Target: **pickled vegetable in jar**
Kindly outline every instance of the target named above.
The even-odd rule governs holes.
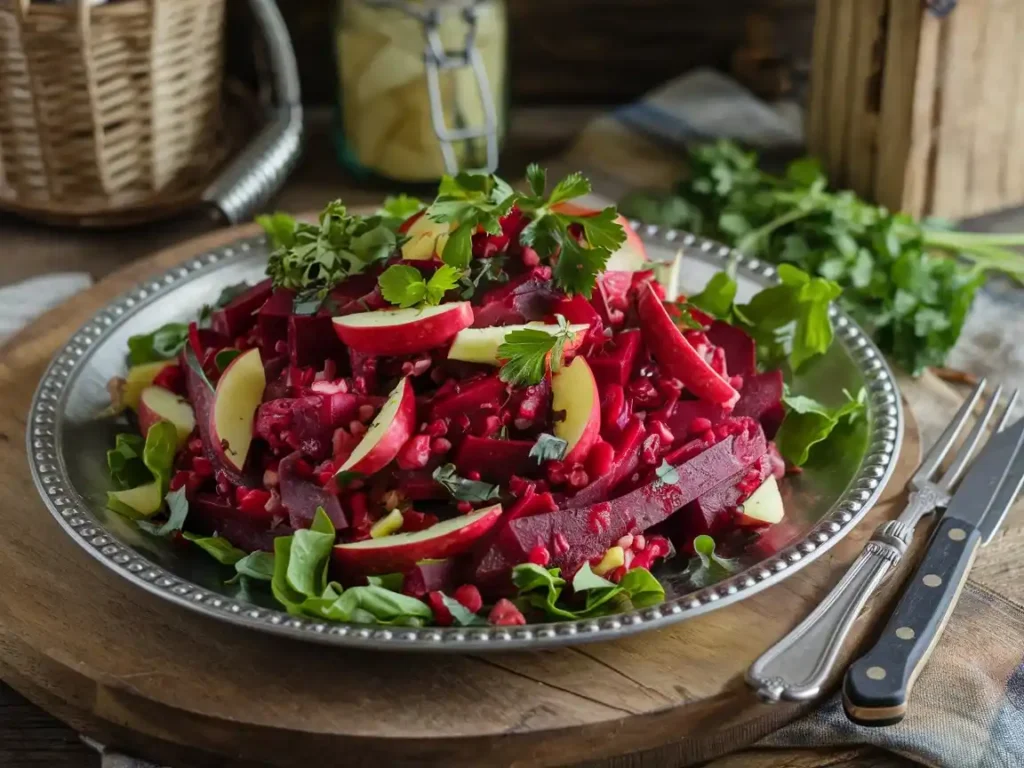
[[[497,150],[505,128],[507,75],[507,20],[504,0],[339,0],[336,34],[336,51],[340,83],[338,149],[342,162],[359,175],[369,173],[403,182],[429,182],[459,170],[482,169],[493,171],[497,163]]]

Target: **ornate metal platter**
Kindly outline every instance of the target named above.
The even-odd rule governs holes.
[[[124,579],[176,605],[253,629],[335,645],[390,650],[459,651],[540,647],[603,640],[659,627],[726,606],[781,581],[818,556],[849,532],[877,499],[895,465],[903,434],[903,416],[893,373],[867,336],[839,310],[832,309],[837,340],[827,354],[809,364],[791,386],[828,404],[842,403],[843,391],[868,391],[867,415],[841,446],[805,467],[805,472],[782,483],[787,518],[759,536],[740,559],[742,570],[726,581],[695,591],[686,579],[684,558],[674,558],[655,572],[666,588],[666,601],[658,606],[598,619],[516,627],[410,629],[324,623],[290,616],[276,609],[269,594],[240,592],[225,583],[224,569],[196,548],[182,548],[143,533],[130,522],[103,507],[109,484],[104,455],[125,423],[101,415],[110,402],[105,385],[111,377],[123,374],[127,337],[170,321],[192,319],[203,304],[213,302],[224,285],[261,278],[268,252],[263,237],[245,240],[205,253],[134,289],[100,310],[57,355],[40,382],[32,404],[27,449],[34,480],[49,511],[80,546]],[[741,301],[776,279],[774,269],[713,242],[677,231],[638,227],[652,260],[670,260],[680,248],[684,252],[683,290],[696,291],[730,260],[737,259]]]

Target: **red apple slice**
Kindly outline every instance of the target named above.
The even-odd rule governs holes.
[[[408,378],[403,378],[391,393],[369,428],[343,465],[339,468],[339,472],[356,472],[366,475],[371,475],[384,467],[393,460],[401,448],[410,437],[415,426],[416,416],[415,394]]]
[[[497,327],[469,328],[461,330],[455,337],[449,350],[448,359],[499,366],[498,348],[502,345],[508,333],[519,330],[538,330],[554,335],[560,331],[560,327],[556,324],[535,323],[520,325],[510,325]],[[566,354],[576,349],[584,340],[589,326],[585,324],[575,324],[568,326],[575,336],[565,344],[564,350]]]
[[[142,391],[139,402],[138,417],[140,430],[145,437],[150,428],[161,420],[174,424],[177,434],[177,442],[179,449],[186,443],[196,424],[193,408],[188,401],[161,387],[151,386]]]
[[[776,524],[782,521],[784,517],[784,506],[776,478],[770,474],[764,481],[742,504],[740,508],[742,511],[737,520],[737,525],[744,527],[758,527]]]
[[[638,310],[643,338],[662,370],[669,375],[680,380],[688,390],[701,399],[720,405],[730,411],[739,399],[739,393],[720,375],[714,370],[686,339],[672,320],[649,282],[642,285],[639,290]]]
[[[409,570],[422,560],[447,558],[464,553],[482,536],[488,532],[500,519],[502,511],[501,505],[495,505],[468,514],[440,522],[427,529],[345,544],[335,545],[333,552],[333,563],[346,575],[378,574]]]
[[[353,350],[370,355],[402,355],[425,351],[441,346],[458,333],[472,324],[474,316],[470,302],[457,302],[425,307],[357,313],[333,318],[334,329],[340,339]]]
[[[408,240],[402,245],[401,252],[402,258],[406,260],[428,260],[441,255],[448,240],[451,226],[449,222],[437,222],[420,213],[403,224],[404,229],[400,230],[407,236]]]
[[[151,386],[158,375],[167,367],[178,364],[173,360],[168,360],[132,366],[127,372],[123,389],[120,395],[120,405],[136,410],[138,409],[142,391]]]
[[[213,449],[221,461],[240,473],[245,465],[252,439],[255,413],[262,400],[266,382],[265,373],[259,350],[251,348],[233,359],[218,381],[210,414]]]
[[[623,227],[626,235],[626,239],[622,246],[610,256],[605,270],[632,272],[647,268],[648,257],[642,240],[624,216],[618,215],[615,221]],[[553,206],[553,210],[572,216],[586,217],[596,215],[599,210],[583,206],[570,202],[563,202]]]
[[[554,422],[554,435],[566,441],[569,447],[563,461],[570,465],[584,460],[600,433],[601,418],[600,399],[595,378],[585,358],[578,357],[570,364],[560,369],[552,378],[552,409],[555,413],[565,411],[565,419]]]

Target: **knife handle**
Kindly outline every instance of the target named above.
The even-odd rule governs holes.
[[[946,517],[941,520],[934,533],[922,562],[908,583],[896,609],[875,645],[862,657],[851,665],[846,674],[843,689],[843,702],[848,718],[859,725],[884,726],[900,722],[905,715],[910,691],[928,659],[955,605],[979,547],[981,535],[974,525],[959,519]]]

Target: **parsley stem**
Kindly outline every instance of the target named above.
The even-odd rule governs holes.
[[[744,235],[737,244],[737,249],[749,255],[756,253],[761,243],[774,232],[782,227],[806,217],[818,211],[817,207],[794,208],[781,215],[759,228]]]
[[[923,234],[926,243],[938,247],[943,247],[947,245],[953,249],[957,249],[963,246],[981,245],[992,246],[1015,246],[1024,245],[1024,233],[1000,233],[994,234],[924,229]]]

